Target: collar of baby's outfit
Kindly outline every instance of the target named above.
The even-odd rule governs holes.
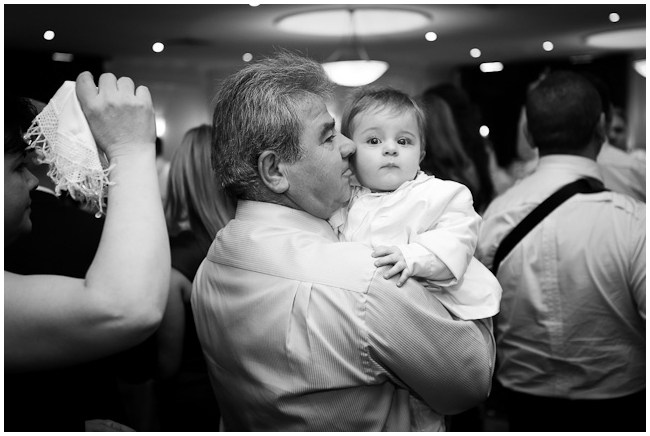
[[[333,236],[333,230],[326,220],[314,216],[304,211],[277,204],[257,201],[243,200],[239,200],[237,206],[235,219],[238,220],[252,222],[259,222],[267,226],[289,227],[320,234],[329,238]]]
[[[412,180],[405,182],[393,191],[377,192],[373,192],[368,188],[361,186],[357,179],[353,176],[350,182],[351,186],[359,188],[360,190],[359,192],[364,195],[370,194],[378,196],[384,195],[403,190],[407,189],[410,187],[418,185],[425,182],[430,179],[435,177],[428,175],[422,171],[418,171],[415,178]]]
[[[581,156],[561,154],[553,154],[540,157],[538,168],[534,172],[558,171],[573,174],[578,178],[583,177],[591,177],[603,182],[603,177],[600,168],[595,160]]]

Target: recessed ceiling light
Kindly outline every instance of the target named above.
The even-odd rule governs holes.
[[[164,44],[160,42],[157,42],[152,45],[152,50],[157,53],[159,53],[163,51],[164,49]]]
[[[470,50],[470,56],[474,58],[477,58],[481,56],[481,52],[478,48],[474,48]]]
[[[411,10],[387,8],[383,9],[377,8],[359,8],[354,10],[354,27],[356,35],[361,36],[390,34],[411,31],[425,26],[431,23],[430,17],[420,12]],[[288,32],[324,36],[341,36],[351,34],[352,26],[350,15],[350,9],[331,9],[293,14],[279,19],[276,24],[280,29]]]
[[[48,30],[44,32],[43,37],[43,38],[47,40],[51,40],[54,39],[55,35],[54,31]]]
[[[554,45],[553,43],[549,41],[545,41],[542,45],[543,49],[546,51],[551,51],[554,49]]]
[[[634,61],[634,68],[638,73],[644,77],[646,77],[646,59],[642,59]]]
[[[434,32],[430,31],[425,34],[425,39],[428,41],[435,41],[437,38],[437,34]]]
[[[73,58],[74,58],[73,54],[69,53],[65,53],[55,52],[52,56],[52,60],[60,62],[72,62]]]
[[[646,31],[644,27],[642,28],[635,28],[623,29],[601,32],[590,35],[586,37],[586,44],[590,46],[602,48],[636,49],[645,49],[646,45]]]
[[[491,62],[487,63],[483,63],[479,66],[481,71],[485,73],[494,72],[499,72],[503,70],[503,64],[500,62]]]
[[[245,53],[242,57],[243,61],[245,62],[249,62],[253,59],[253,55],[250,53]]]
[[[620,18],[619,14],[615,13],[611,13],[609,16],[610,21],[613,22],[617,22],[621,19]]]

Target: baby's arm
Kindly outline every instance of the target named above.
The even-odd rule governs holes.
[[[475,212],[470,191],[463,185],[453,182],[437,180],[434,186],[435,190],[431,195],[436,197],[436,201],[427,202],[426,206],[431,208],[431,213],[427,212],[423,215],[435,217],[432,222],[423,226],[425,230],[409,240],[407,244],[400,244],[392,247],[386,246],[377,247],[374,253],[378,265],[394,265],[387,274],[389,278],[401,272],[400,284],[409,277],[414,276],[425,279],[436,286],[443,287],[454,285],[464,274],[476,248],[480,216]]]
[[[441,190],[446,196],[447,201],[443,210],[429,226],[427,230],[422,232],[403,246],[398,245],[406,259],[407,267],[413,271],[413,275],[434,281],[436,285],[444,287],[454,285],[464,274],[474,253],[477,244],[479,224],[481,219],[474,209],[471,193],[465,186],[454,182],[444,181],[445,189]],[[441,195],[440,190],[436,195]]]
[[[384,275],[384,278],[388,279],[401,272],[397,285],[399,287],[410,277],[414,276],[424,278],[430,281],[434,281],[438,286],[442,282],[448,282],[455,281],[452,272],[433,254],[418,244],[410,244],[401,247],[395,246],[380,246],[375,249],[371,256],[378,258],[374,265],[378,267],[385,265],[393,265]],[[419,254],[409,256],[408,261],[401,249],[407,247],[409,253],[415,252],[419,252]],[[433,269],[438,271],[435,277],[426,273]]]

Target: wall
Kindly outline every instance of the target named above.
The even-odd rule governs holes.
[[[148,87],[151,93],[156,117],[164,119],[166,124],[164,135],[157,135],[163,140],[163,156],[169,160],[173,155],[174,151],[180,144],[185,133],[191,128],[211,121],[210,103],[212,96],[209,91],[210,86],[208,78],[205,73],[189,64],[169,64],[161,65],[155,62],[133,59],[122,59],[105,62],[105,70],[111,72],[117,76],[127,76],[132,78],[137,85],[144,85]]]
[[[645,59],[645,52],[639,52],[630,56],[627,66],[627,70],[629,86],[629,99],[626,106],[626,110],[628,125],[628,147],[635,148],[646,149],[646,78],[637,73],[633,66],[634,60],[641,59]]]

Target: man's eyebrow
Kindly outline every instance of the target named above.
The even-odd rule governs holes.
[[[320,133],[320,138],[321,140],[326,138],[326,137],[329,133],[330,132],[335,129],[335,120],[332,120],[332,121],[325,124],[323,126]]]

